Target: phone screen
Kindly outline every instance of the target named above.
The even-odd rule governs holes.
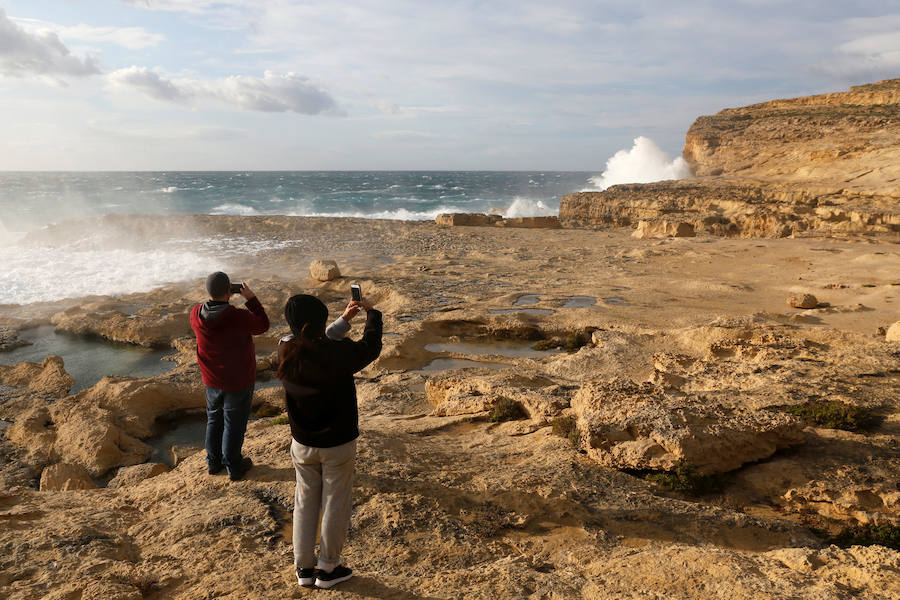
[[[358,302],[361,301],[362,297],[361,293],[361,289],[359,285],[353,284],[351,287],[351,296],[353,300]]]

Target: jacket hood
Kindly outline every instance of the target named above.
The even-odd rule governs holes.
[[[201,305],[199,315],[201,320],[205,325],[209,326],[214,324],[230,306],[228,302],[209,300]]]

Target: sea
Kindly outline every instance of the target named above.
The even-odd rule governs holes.
[[[443,212],[489,212],[511,217],[557,215],[562,195],[592,187],[596,172],[427,171],[327,171],[267,172],[0,172],[0,304],[23,304],[96,294],[118,294],[147,291],[169,281],[193,279],[219,267],[210,259],[180,248],[148,248],[144,251],[21,244],[27,233],[58,222],[108,214],[142,214],[161,215],[198,214],[325,216],[428,221]]]

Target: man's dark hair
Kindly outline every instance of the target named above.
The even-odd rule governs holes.
[[[206,280],[206,288],[211,298],[219,298],[229,293],[231,284],[228,275],[223,272],[219,271],[209,275]]]

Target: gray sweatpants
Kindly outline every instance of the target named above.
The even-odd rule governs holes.
[[[299,568],[317,568],[330,572],[341,563],[341,552],[348,533],[352,506],[352,490],[356,451],[356,440],[331,448],[319,448],[303,445],[292,439],[291,455],[296,474],[296,484],[293,514],[293,538],[295,566]],[[320,554],[317,563],[314,549],[321,510]]]

